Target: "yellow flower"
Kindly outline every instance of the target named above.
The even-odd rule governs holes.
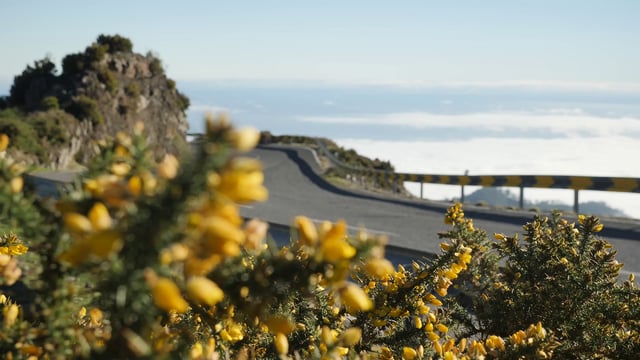
[[[410,347],[403,347],[402,358],[404,360],[411,360],[416,359],[417,355],[417,351],[414,349]]]
[[[374,258],[367,261],[364,266],[365,271],[370,277],[378,279],[382,279],[388,275],[393,274],[395,270],[392,263],[388,260],[383,258]]]
[[[127,163],[121,162],[120,163],[116,163],[112,164],[110,169],[112,174],[116,175],[117,176],[122,177],[126,175],[130,172],[131,168],[131,165]]]
[[[224,292],[220,289],[216,283],[205,277],[197,276],[189,279],[186,286],[187,292],[194,301],[201,304],[205,304],[212,306],[220,302],[224,297]]]
[[[246,127],[235,130],[228,132],[228,139],[235,148],[240,151],[244,152],[252,150],[258,143],[260,139],[260,132],[256,129],[252,127]]]
[[[339,294],[342,302],[347,310],[350,314],[354,314],[360,311],[370,311],[373,307],[373,302],[366,294],[362,289],[355,284],[351,283],[347,283],[339,289]]]
[[[157,170],[159,176],[165,179],[169,180],[174,178],[177,174],[179,166],[178,159],[174,155],[170,154],[166,154],[161,162],[158,166]]]
[[[103,316],[103,314],[101,310],[97,308],[93,308],[89,310],[89,316],[90,324],[93,326],[98,326],[102,324]]]
[[[117,231],[111,230],[105,230],[94,233],[83,239],[76,240],[79,243],[85,243],[80,245],[83,249],[87,249],[89,253],[98,257],[104,259],[117,252],[121,249],[123,244],[122,237]]]
[[[291,321],[285,317],[281,316],[273,316],[263,321],[270,331],[274,333],[281,333],[285,335],[289,335],[295,329],[295,325]]]
[[[321,250],[322,259],[328,262],[332,263],[336,263],[340,261],[352,258],[356,253],[356,249],[347,242],[345,238],[342,240],[338,240],[326,241],[322,243]]]
[[[321,236],[320,255],[323,260],[334,263],[352,258],[356,253],[356,249],[347,242],[346,223],[343,219],[334,224]]]
[[[14,304],[8,304],[10,305],[5,305],[3,309],[3,327],[6,329],[14,325],[16,321],[19,314],[19,309],[18,305]]]
[[[274,337],[274,344],[278,353],[279,354],[283,355],[288,353],[289,349],[289,345],[287,337],[282,333],[277,333]]]
[[[22,189],[24,184],[24,182],[23,178],[19,176],[20,177],[15,177],[10,180],[10,186],[12,193],[16,194],[17,193],[18,193],[23,190]]]
[[[200,359],[204,353],[204,350],[202,345],[200,342],[196,342],[191,348],[189,354],[189,355],[191,359]]]
[[[586,216],[582,214],[579,214],[578,217],[578,221],[580,224],[584,224],[586,219]]]
[[[86,217],[80,214],[76,213],[68,213],[64,215],[63,220],[66,228],[72,233],[78,234],[87,233],[92,230],[92,225],[90,220]]]
[[[303,216],[297,216],[294,220],[295,227],[298,229],[298,234],[299,240],[303,245],[314,246],[318,239],[318,234],[316,228],[312,222],[307,218]]]
[[[182,313],[186,311],[189,306],[182,296],[178,287],[173,281],[167,278],[158,278],[151,286],[152,297],[156,306],[166,311],[174,311],[178,313]]]
[[[96,230],[103,230],[111,228],[112,224],[112,220],[106,207],[103,203],[97,201],[87,214],[93,229]]]
[[[353,346],[360,342],[362,334],[362,332],[361,328],[357,327],[353,327],[347,329],[341,334],[339,340],[340,338],[341,343],[345,345],[346,346]]]
[[[224,195],[232,201],[238,203],[246,203],[266,200],[268,196],[268,191],[263,185],[264,176],[261,164],[258,160],[250,158],[233,158],[227,165],[217,180],[212,182],[215,190]]]
[[[497,240],[502,241],[506,240],[506,236],[504,234],[498,233],[494,233],[494,238]]]
[[[261,250],[263,246],[267,233],[268,229],[268,224],[265,222],[254,218],[247,223],[244,228],[245,240],[244,245],[246,249],[251,250]]]
[[[5,151],[8,147],[10,142],[10,140],[7,134],[1,133],[0,136],[0,152],[1,152]]]
[[[593,233],[594,232],[599,232],[603,230],[604,226],[602,223],[600,223],[596,225],[592,228]]]
[[[505,343],[503,339],[499,337],[494,335],[490,335],[486,340],[485,343],[488,349],[498,349],[502,351],[504,351],[505,347]]]
[[[82,306],[78,312],[77,315],[78,319],[79,317],[80,319],[85,317],[87,313],[87,311],[86,307]]]

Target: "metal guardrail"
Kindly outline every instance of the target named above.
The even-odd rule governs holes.
[[[588,190],[622,192],[640,193],[640,178],[618,177],[561,176],[557,175],[452,175],[435,174],[401,173],[353,167],[343,163],[333,155],[319,139],[317,143],[320,149],[334,165],[348,172],[367,177],[382,182],[421,182],[420,198],[423,198],[423,183],[454,185],[461,185],[461,201],[464,201],[464,186],[469,185],[488,187],[520,187],[519,207],[523,209],[524,201],[524,188],[574,189],[574,212],[579,213],[579,200],[578,191],[583,190]]]

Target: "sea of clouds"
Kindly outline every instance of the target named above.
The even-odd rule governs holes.
[[[420,112],[341,117],[308,116],[299,118],[300,121],[339,126],[343,124],[358,124],[362,126],[403,127],[423,131],[445,128],[450,132],[461,134],[459,139],[430,140],[426,141],[381,140],[347,137],[333,139],[342,146],[352,148],[365,155],[391,161],[398,171],[434,174],[463,174],[467,171],[474,175],[573,175],[598,176],[640,177],[640,167],[635,160],[640,153],[640,118],[629,117],[611,118],[587,114],[579,109],[555,109],[538,112],[509,112],[458,114],[454,115]],[[640,194],[618,193],[594,191],[580,191],[580,201],[602,201],[634,218],[640,218]],[[534,201],[548,200],[569,204],[573,203],[573,192],[569,190],[548,189],[525,189],[525,198]],[[449,199],[460,196],[460,188],[456,186],[425,185],[424,196],[433,199]],[[414,194],[419,194],[419,184],[406,184]],[[474,187],[468,187],[468,193],[474,191]]]

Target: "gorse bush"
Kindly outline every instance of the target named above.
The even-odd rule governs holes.
[[[98,103],[93,99],[83,95],[74,97],[73,101],[69,107],[64,110],[69,113],[78,119],[84,121],[89,121],[95,125],[102,124],[104,119],[100,111]]]
[[[0,223],[5,233],[0,240],[1,313],[0,352],[5,358],[92,358],[288,359],[462,359],[631,358],[638,353],[638,289],[632,279],[623,283],[615,282],[620,268],[606,242],[596,237],[602,226],[595,217],[581,217],[577,226],[556,215],[551,219],[537,218],[525,226],[524,241],[500,234],[491,240],[466,217],[460,205],[451,206],[444,218],[452,229],[442,235],[441,253],[435,259],[394,266],[384,256],[385,239],[362,230],[349,235],[345,221],[314,223],[302,216],[293,219],[291,243],[278,248],[268,236],[268,224],[256,219],[244,221],[237,206],[267,199],[260,162],[242,155],[256,144],[260,135],[252,129],[233,129],[225,118],[207,118],[206,133],[188,156],[179,160],[169,155],[156,164],[145,142],[141,124],[132,136],[121,134],[103,143],[103,152],[57,202],[34,198],[22,189],[23,168],[8,157],[0,158]],[[9,137],[0,134],[0,151],[7,148]]]

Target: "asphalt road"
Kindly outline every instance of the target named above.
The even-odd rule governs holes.
[[[331,220],[345,219],[354,231],[363,225],[368,231],[386,234],[392,247],[407,253],[438,253],[441,241],[436,234],[449,228],[443,221],[448,203],[392,197],[358,190],[345,190],[329,183],[322,178],[313,152],[309,149],[286,146],[271,145],[258,148],[249,154],[263,161],[265,176],[265,184],[270,191],[269,201],[242,207],[241,212],[244,217],[257,217],[274,224],[289,225],[295,216],[304,215],[314,220]],[[625,265],[623,272],[640,273],[640,221],[613,219],[605,219],[602,237],[612,243],[618,252],[617,259]],[[465,204],[465,216],[474,219],[475,226],[485,230],[490,234],[496,232],[508,234],[522,233],[522,225],[534,218],[532,213],[523,211],[494,210]]]

